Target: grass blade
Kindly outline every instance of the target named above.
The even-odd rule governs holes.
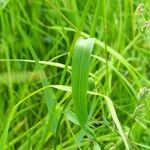
[[[87,103],[87,98],[88,82],[88,78],[90,62],[91,55],[95,40],[92,38],[88,38],[90,39],[79,39],[76,44],[73,58],[72,67],[72,93],[74,105],[76,115],[77,115],[80,125],[83,126],[87,123],[88,116]]]
[[[120,123],[117,116],[114,106],[112,102],[109,97],[105,96],[104,97],[105,99],[108,107],[113,120],[117,128],[120,135],[121,136],[125,146],[126,150],[129,150],[129,147],[124,133]]]

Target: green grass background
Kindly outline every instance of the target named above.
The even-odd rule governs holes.
[[[101,150],[121,150],[125,149],[138,150],[145,150],[150,149],[150,64],[150,25],[146,24],[150,17],[150,0],[46,0],[0,0],[0,150],[29,150],[33,149],[38,150],[56,149],[61,150],[82,149]],[[84,75],[87,70],[82,69],[72,77],[72,59],[74,55],[74,48],[79,37],[87,38],[92,37],[95,42],[91,57],[90,66],[86,63],[86,55],[79,53],[78,58],[74,62],[74,64],[85,66],[89,72],[88,80],[85,80],[85,84],[88,84],[88,94],[82,104],[78,100],[79,114],[77,113],[78,109],[74,109],[74,101],[72,98],[71,86],[75,86],[79,95],[87,91],[86,87],[76,84],[79,78],[84,79]],[[86,130],[78,121],[86,108],[88,112],[88,127]],[[140,17],[136,9],[140,3],[144,3],[144,10]],[[83,47],[85,46],[88,52],[89,44],[83,41]],[[81,57],[84,60],[79,63]],[[72,79],[75,84],[72,85]]]

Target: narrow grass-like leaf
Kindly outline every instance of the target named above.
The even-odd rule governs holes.
[[[129,147],[124,133],[119,121],[114,107],[112,102],[109,97],[105,96],[104,97],[105,99],[108,107],[113,120],[116,125],[117,128],[119,133],[121,136],[125,146],[126,150],[129,150]]]
[[[92,37],[95,35],[96,31],[96,27],[99,15],[100,11],[101,3],[100,2],[102,1],[98,0],[97,5],[95,12],[95,13],[92,25],[91,29],[90,34]]]
[[[72,66],[72,93],[74,105],[75,112],[78,118],[80,125],[83,126],[87,123],[88,118],[87,101],[88,80],[88,78],[90,62],[91,55],[95,40],[92,38],[88,38],[90,39],[79,39],[76,44],[75,47],[73,59]]]

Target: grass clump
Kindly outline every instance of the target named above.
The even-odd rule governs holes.
[[[149,0],[138,1],[134,0],[117,1],[113,0],[81,0],[50,0],[24,0],[20,1],[16,0],[1,0],[0,3],[0,87],[0,150],[50,149],[59,150],[81,149],[108,150],[145,150],[150,149],[150,134],[149,130],[150,122],[149,116],[150,108],[150,74],[149,70],[150,46],[150,8]]]

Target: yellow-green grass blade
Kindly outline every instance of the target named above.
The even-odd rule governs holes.
[[[114,106],[110,98],[106,96],[104,96],[105,99],[108,107],[113,120],[117,128],[120,135],[121,136],[124,143],[125,147],[126,150],[129,150],[129,146],[127,141],[126,138],[125,134],[124,133],[118,118],[117,115],[116,111],[115,110]]]
[[[109,67],[120,77],[120,80],[121,78],[123,82],[124,81],[129,88],[131,90],[135,97],[137,96],[137,94],[134,88],[133,87],[125,77],[109,62],[107,62]],[[40,61],[38,62],[42,65],[49,65],[55,67],[64,69],[65,67],[65,65],[61,63],[49,61]],[[33,60],[17,59],[0,59],[0,62],[8,62],[6,61],[14,62],[18,62],[31,63],[35,63],[35,61]],[[105,59],[101,57],[96,55],[92,55],[92,58],[96,59],[105,64],[106,64],[106,60]],[[2,78],[2,76],[0,76],[0,84],[3,83],[7,84],[5,83],[7,83],[5,79],[7,79],[8,74],[7,76],[5,73],[5,77]],[[32,73],[34,78],[34,74],[36,73],[36,76],[37,77],[33,79],[38,79],[40,74],[37,74],[37,72],[35,72]],[[68,70],[70,73],[71,68],[72,70],[71,66],[68,66]],[[13,72],[12,74],[12,78],[14,81]],[[20,77],[19,77],[20,79],[22,78]],[[24,80],[25,83],[26,80]],[[89,74],[92,75],[94,74]],[[27,78],[23,78],[25,79]]]
[[[99,0],[97,2],[97,4],[94,16],[91,28],[90,34],[93,38],[96,32],[96,27],[99,15],[101,8],[101,1]]]
[[[72,64],[72,94],[74,106],[75,112],[79,121],[80,125],[83,126],[87,123],[88,118],[87,101],[88,80],[89,70],[90,65],[90,61],[91,55],[95,40],[92,38],[86,39],[82,39],[80,38],[77,42],[75,46],[73,59]]]

